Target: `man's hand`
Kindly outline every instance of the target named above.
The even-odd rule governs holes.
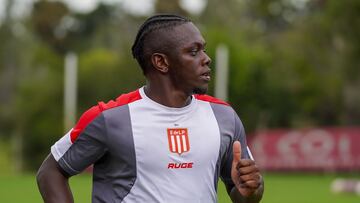
[[[242,151],[240,142],[239,141],[235,141],[233,145],[233,159],[232,163],[231,176],[236,188],[240,194],[244,197],[249,197],[256,193],[259,188],[262,187],[262,177],[257,166],[256,166],[254,161],[250,159],[241,159],[241,155]]]

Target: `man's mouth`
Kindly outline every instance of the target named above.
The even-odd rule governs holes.
[[[211,80],[210,72],[206,72],[202,74],[201,77],[203,80],[207,81],[207,82]]]

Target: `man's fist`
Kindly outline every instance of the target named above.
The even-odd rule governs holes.
[[[253,160],[249,159],[241,159],[242,149],[241,150],[241,145],[239,141],[235,141],[233,144],[233,159],[232,164],[231,175],[233,182],[234,182],[237,189],[242,196],[247,197],[251,196],[261,185],[262,183],[262,178],[258,168]]]

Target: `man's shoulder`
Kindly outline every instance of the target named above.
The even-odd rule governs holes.
[[[141,99],[141,96],[138,89],[134,91],[128,93],[122,94],[115,99],[116,100],[111,100],[107,102],[100,101],[94,106],[87,110],[84,114],[95,115],[95,114],[99,114],[104,111],[121,106],[126,105],[133,102],[138,100]]]
[[[108,101],[107,103],[103,102],[98,102],[98,106],[100,111],[104,111],[110,109],[128,104],[138,100],[141,99],[141,96],[138,88],[137,90],[127,93],[121,95],[117,97],[115,101],[113,100]]]
[[[72,142],[75,141],[75,140],[82,130],[91,122],[105,111],[116,108],[117,107],[123,106],[138,100],[141,99],[141,96],[138,89],[137,90],[124,94],[123,94],[116,98],[116,100],[111,100],[105,103],[106,102],[98,102],[98,104],[93,106],[86,111],[84,112],[71,132],[71,138]]]
[[[212,103],[217,104],[228,106],[230,106],[230,104],[220,99],[209,95],[203,94],[196,94],[194,95],[196,99]]]
[[[196,99],[210,103],[212,110],[214,114],[217,118],[219,122],[224,123],[232,123],[236,116],[237,115],[235,111],[231,106],[230,104],[218,98],[211,96],[203,94],[201,95],[194,95]]]

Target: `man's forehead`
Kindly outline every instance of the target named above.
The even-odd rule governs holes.
[[[146,42],[150,52],[158,52],[160,51],[165,53],[173,52],[180,49],[185,49],[194,45],[200,45],[204,46],[205,42],[200,32],[197,27],[191,23],[183,23],[185,24],[178,25],[171,28],[158,30],[152,33],[151,34],[151,39]]]
[[[177,43],[179,45],[189,45],[198,43],[203,44],[205,44],[205,41],[199,30],[195,25],[190,22],[175,27],[169,34],[173,41]]]

